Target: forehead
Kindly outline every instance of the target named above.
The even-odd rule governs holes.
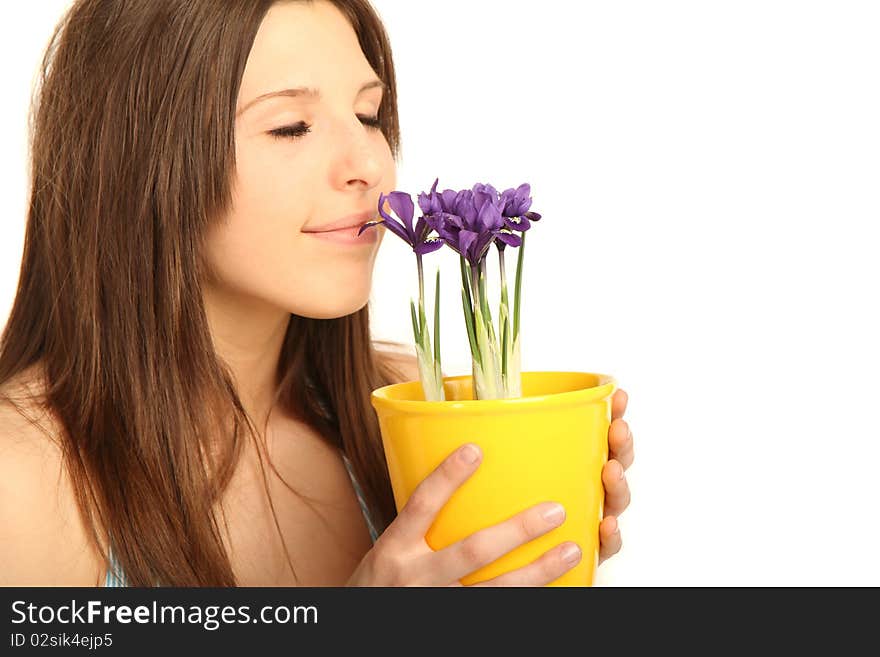
[[[329,96],[337,89],[349,94],[375,74],[362,52],[353,28],[344,15],[329,2],[319,0],[313,3],[289,2],[277,3],[270,8],[260,26],[247,61],[239,96],[243,103],[262,94],[286,87],[316,87]]]

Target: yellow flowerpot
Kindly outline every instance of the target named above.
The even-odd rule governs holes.
[[[397,509],[401,510],[418,484],[460,445],[471,441],[480,447],[484,456],[478,469],[455,493],[439,513],[425,538],[431,548],[438,551],[477,531],[495,525],[540,502],[553,501],[563,504],[567,518],[561,526],[523,545],[460,580],[464,586],[484,581],[529,564],[563,541],[575,541],[584,553],[579,564],[549,585],[554,586],[591,586],[598,561],[598,527],[603,515],[604,490],[600,474],[607,459],[607,439],[611,416],[611,398],[618,385],[610,375],[576,372],[522,372],[522,398],[494,400],[473,400],[471,375],[444,378],[445,401],[425,401],[420,381],[387,386],[373,391],[371,401],[377,413]]]

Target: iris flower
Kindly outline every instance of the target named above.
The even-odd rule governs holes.
[[[394,191],[388,195],[380,194],[378,210],[383,219],[379,221],[369,222],[360,227],[359,234],[378,225],[383,225],[410,246],[416,256],[419,287],[419,301],[417,314],[414,302],[411,298],[411,318],[421,378],[425,399],[431,401],[443,401],[444,397],[440,351],[439,303],[440,291],[440,273],[438,268],[435,289],[434,349],[432,353],[430,332],[427,323],[424,300],[424,278],[422,257],[443,247],[444,241],[438,237],[430,235],[432,229],[424,216],[419,218],[413,227],[415,207],[410,195],[404,192]],[[386,199],[397,219],[391,216],[384,209]]]
[[[380,221],[370,222],[361,226],[358,235],[362,234],[366,229],[379,225],[383,225],[409,245],[417,255],[422,256],[442,248],[444,242],[438,237],[428,235],[432,230],[424,216],[419,218],[414,228],[413,226],[414,212],[414,205],[410,194],[398,191],[394,191],[388,195],[380,194],[379,207],[379,213],[384,218]],[[385,199],[399,219],[395,219],[387,214],[384,208]]]
[[[530,210],[532,203],[530,184],[523,184],[500,193],[490,184],[478,183],[470,189],[436,191],[440,179],[436,179],[429,192],[418,194],[418,205],[423,214],[413,226],[415,207],[409,194],[395,191],[387,196],[388,203],[399,219],[389,216],[383,208],[385,196],[380,197],[379,211],[384,220],[365,224],[360,231],[382,224],[408,244],[417,256],[419,279],[419,316],[417,320],[414,303],[410,301],[425,400],[443,400],[442,376],[439,364],[439,268],[437,274],[434,326],[435,330],[434,359],[430,359],[430,336],[426,330],[422,256],[437,250],[446,244],[459,255],[462,280],[462,299],[466,326],[472,354],[475,399],[489,399],[521,396],[520,375],[520,336],[519,315],[525,234],[542,215]],[[497,246],[501,279],[501,302],[499,308],[500,345],[496,337],[486,291],[486,260],[492,243]],[[506,246],[519,247],[512,332],[509,317],[504,251]]]

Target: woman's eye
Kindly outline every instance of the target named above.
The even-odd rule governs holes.
[[[299,138],[309,133],[311,127],[303,122],[275,129],[268,133],[277,138]],[[358,116],[362,123],[367,126],[374,129],[381,129],[381,125],[378,116],[368,117],[370,116]]]
[[[300,122],[296,124],[279,128],[272,130],[269,134],[278,138],[299,138],[310,132],[311,127],[303,122]]]
[[[370,117],[362,116],[357,117],[366,125],[371,128],[380,129],[381,125],[378,116]]]

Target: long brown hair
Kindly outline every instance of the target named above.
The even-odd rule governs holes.
[[[236,584],[213,509],[239,460],[243,431],[256,441],[256,429],[237,395],[231,373],[214,350],[199,287],[207,271],[201,248],[209,225],[229,209],[234,157],[234,118],[241,77],[258,29],[273,0],[77,0],[56,27],[47,49],[31,110],[31,185],[24,249],[17,292],[0,344],[0,388],[31,367],[40,373],[40,392],[30,400],[51,416],[87,531],[106,560],[101,538],[111,537],[113,550],[131,585],[231,586]],[[395,380],[396,373],[375,353],[367,306],[350,316],[326,321],[292,315],[277,370],[277,404],[295,414],[348,455],[380,532],[396,514],[376,417],[369,400],[370,390]],[[400,152],[394,68],[387,34],[368,0],[330,0],[350,20],[366,58],[387,87],[378,118],[396,160]]]

